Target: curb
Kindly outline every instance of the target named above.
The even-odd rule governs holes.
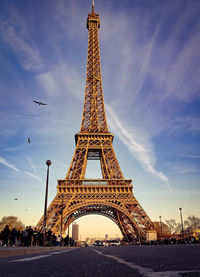
[[[41,247],[29,248],[31,247],[23,248],[23,247],[11,249],[0,249],[0,258],[5,257],[14,256],[18,256],[22,255],[38,253],[43,252],[53,251],[57,250],[61,250],[69,248],[72,248],[68,246],[69,247]]]

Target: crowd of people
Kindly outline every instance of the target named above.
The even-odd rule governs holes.
[[[61,236],[60,235],[56,235],[50,230],[47,231],[45,237],[45,243],[43,243],[44,239],[44,233],[30,226],[26,226],[25,230],[20,231],[15,228],[9,229],[8,225],[6,225],[4,229],[0,233],[0,246],[6,247],[7,246],[14,246],[12,247],[19,246],[23,247],[40,246],[75,246],[75,243],[73,239],[67,235],[65,238],[61,238]],[[165,244],[163,245],[172,244],[193,244],[200,243],[200,239],[196,239],[196,238],[192,236],[187,236],[189,237],[181,238],[167,238],[169,239],[164,238],[160,240],[156,240],[148,242],[144,242],[141,244],[148,244],[152,245],[157,244]],[[120,244],[128,244],[122,240]]]
[[[43,242],[44,238],[44,233],[30,226],[26,226],[25,230],[20,231],[15,228],[9,229],[8,225],[6,225],[2,232],[0,234],[0,245],[4,247],[9,246],[14,246],[12,247],[19,246],[25,247],[38,246],[62,246],[60,245],[66,246],[68,245],[73,246],[74,242],[71,237],[70,238],[68,235],[64,238],[60,238],[62,237],[60,235],[56,236],[57,235],[53,234],[51,230],[46,231],[45,241],[45,245]]]
[[[178,237],[168,238],[164,238],[157,240],[155,240],[147,242],[142,243],[142,244],[149,245],[170,245],[187,244],[196,244],[200,243],[199,239],[198,239],[193,236],[190,236],[182,238]]]

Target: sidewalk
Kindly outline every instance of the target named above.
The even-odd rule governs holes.
[[[43,252],[53,251],[57,250],[61,250],[69,248],[72,248],[68,246],[56,247],[13,247],[7,246],[9,247],[0,247],[0,259],[1,257],[16,256],[29,254],[33,254]]]

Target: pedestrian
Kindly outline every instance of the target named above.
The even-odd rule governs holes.
[[[53,246],[56,246],[57,244],[56,239],[56,235],[54,233],[52,236],[52,242]]]
[[[37,229],[35,228],[34,227],[33,234],[33,246],[36,246],[37,245],[38,233]]]
[[[69,236],[67,235],[64,240],[64,245],[67,245],[68,247],[69,243]]]
[[[10,233],[10,229],[9,229],[8,225],[6,225],[3,231],[3,244],[1,244],[5,247],[8,246],[8,241]]]
[[[39,245],[42,246],[43,246],[43,244],[44,234],[41,232],[39,232],[38,235]]]
[[[56,239],[56,245],[59,246],[60,246],[61,238],[59,234]]]
[[[30,248],[32,244],[33,230],[31,227],[31,226],[29,226],[28,231],[28,245]]]
[[[23,231],[22,235],[23,241],[23,245],[24,247],[28,246],[28,226],[25,227],[27,228]]]
[[[15,227],[14,227],[11,232],[11,243],[14,248],[15,246],[15,245],[17,237],[18,232],[17,231]]]
[[[19,229],[17,232],[17,246],[21,246],[22,244],[21,239],[22,237],[22,233]]]
[[[52,245],[52,231],[49,229],[47,233],[47,245],[50,246]]]
[[[0,246],[4,245],[3,244],[3,231],[1,231],[0,234]]]

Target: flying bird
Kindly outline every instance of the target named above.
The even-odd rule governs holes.
[[[39,105],[48,105],[45,103],[33,100],[33,102]]]
[[[16,200],[18,200],[18,198],[13,199]]]
[[[31,139],[29,138],[27,139],[29,144],[31,143]]]

